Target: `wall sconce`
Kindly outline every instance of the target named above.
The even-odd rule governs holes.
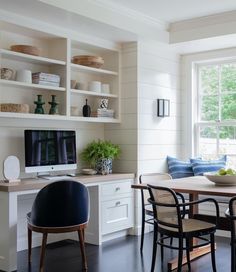
[[[157,116],[160,117],[169,117],[170,115],[170,100],[166,99],[157,99]]]

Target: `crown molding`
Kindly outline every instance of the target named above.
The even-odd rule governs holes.
[[[118,13],[123,16],[125,15],[126,16],[133,19],[137,20],[146,24],[151,25],[157,27],[162,30],[167,30],[169,25],[167,22],[160,20],[156,19],[141,12],[136,11],[132,9],[125,7],[117,3],[111,2],[108,0],[87,0],[97,6],[110,10],[111,12]]]

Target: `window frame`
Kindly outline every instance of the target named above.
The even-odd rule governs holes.
[[[193,113],[194,119],[193,117],[194,127],[194,133],[195,135],[193,143],[194,143],[194,155],[200,155],[199,149],[200,133],[201,128],[207,127],[208,126],[212,126],[216,128],[217,137],[216,140],[216,156],[220,156],[222,154],[219,154],[220,142],[219,133],[220,127],[231,126],[235,126],[236,128],[236,119],[234,120],[221,120],[221,113],[220,109],[222,93],[221,90],[221,76],[220,78],[221,73],[219,71],[219,80],[218,78],[219,83],[217,93],[219,110],[218,108],[218,120],[212,121],[202,121],[200,120],[201,112],[201,103],[202,93],[200,93],[200,68],[204,66],[206,66],[219,65],[219,69],[223,64],[235,64],[236,66],[236,58],[229,58],[224,59],[220,59],[200,62],[196,62],[194,63],[195,77],[195,94],[196,104],[195,109],[193,112],[195,112],[195,117]],[[224,154],[230,156],[235,156],[236,158],[236,153],[234,154]]]

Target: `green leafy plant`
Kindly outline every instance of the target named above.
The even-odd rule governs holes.
[[[81,154],[81,159],[86,162],[90,164],[93,168],[95,166],[96,162],[100,159],[112,159],[112,160],[118,157],[119,156],[121,151],[119,146],[111,143],[110,141],[105,141],[100,140],[96,141],[93,141],[87,145]]]

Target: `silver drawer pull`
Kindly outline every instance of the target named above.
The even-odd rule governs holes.
[[[120,189],[120,187],[116,187],[115,191],[119,191]]]
[[[117,206],[121,204],[121,202],[120,201],[116,202],[115,206],[116,205]]]

